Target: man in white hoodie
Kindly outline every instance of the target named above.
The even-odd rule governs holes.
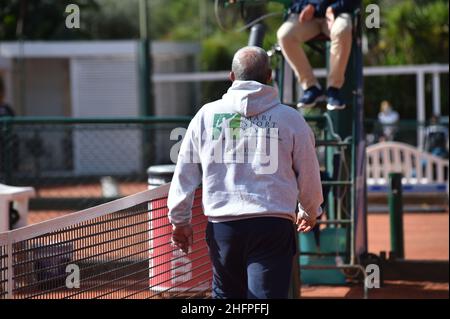
[[[268,85],[271,79],[269,60],[265,51],[256,47],[244,47],[235,54],[230,75],[232,85],[223,98],[202,107],[191,122],[180,148],[177,164],[169,193],[169,219],[173,226],[172,242],[187,253],[192,242],[191,211],[196,188],[202,184],[204,214],[208,217],[206,237],[213,269],[213,298],[287,298],[293,259],[296,251],[294,222],[298,231],[308,232],[314,225],[317,217],[321,212],[320,205],[323,200],[319,168],[314,143],[314,135],[302,116],[294,109],[280,103],[276,89]]]

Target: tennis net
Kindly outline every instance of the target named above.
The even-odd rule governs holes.
[[[193,214],[194,243],[189,254],[184,254],[171,244],[170,240],[172,228],[167,217],[167,196],[169,185],[164,185],[155,189],[146,191],[62,217],[1,234],[0,241],[0,298],[63,299],[114,299],[125,298],[138,299],[185,298],[206,298],[210,297],[211,268],[204,233],[207,221],[203,214],[201,202],[201,190],[197,190],[194,201]]]

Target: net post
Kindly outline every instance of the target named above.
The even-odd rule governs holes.
[[[389,208],[390,222],[390,230],[391,252],[395,257],[400,258],[404,258],[404,244],[403,221],[403,214],[402,191],[402,173],[389,173],[389,185],[390,187],[388,197]]]

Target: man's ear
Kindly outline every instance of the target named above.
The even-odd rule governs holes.
[[[236,81],[235,80],[235,76],[234,72],[231,71],[229,74],[229,78],[231,81],[232,82]]]

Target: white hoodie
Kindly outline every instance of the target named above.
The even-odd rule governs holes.
[[[192,120],[181,145],[176,167],[169,193],[168,204],[170,222],[174,225],[185,225],[190,223],[195,189],[202,183],[204,213],[211,222],[229,221],[247,218],[273,216],[295,220],[297,200],[301,217],[314,220],[321,212],[320,206],[323,201],[319,167],[314,144],[314,135],[303,117],[294,109],[280,103],[276,89],[253,81],[234,81],[230,89],[221,99],[203,106]]]

